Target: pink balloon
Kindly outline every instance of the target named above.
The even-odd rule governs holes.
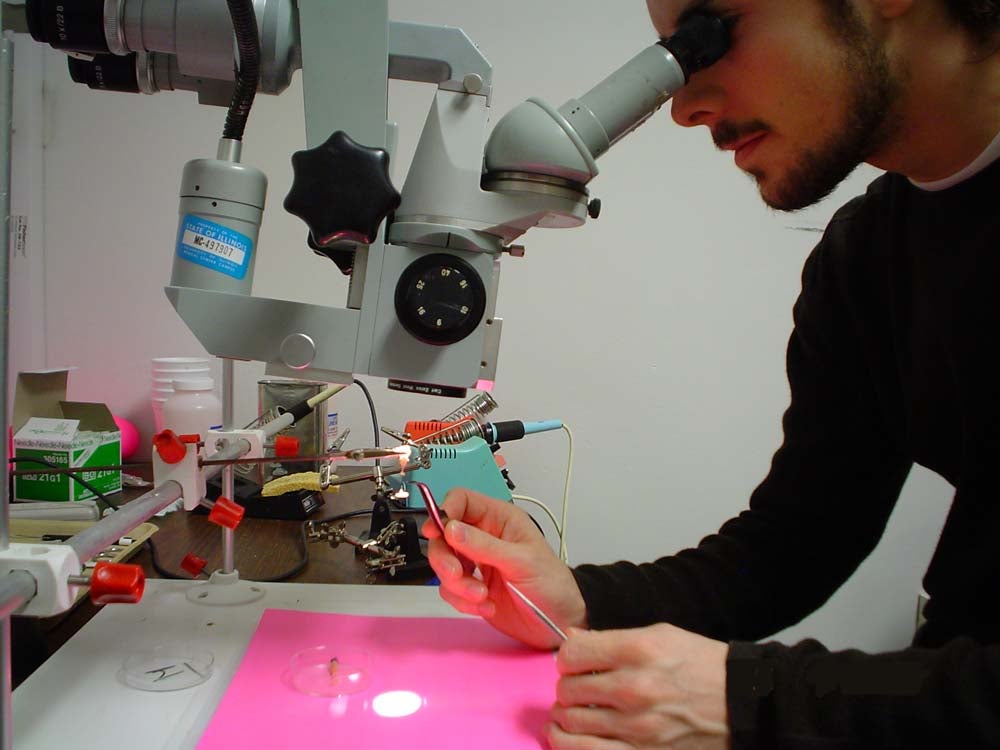
[[[138,430],[130,421],[118,416],[113,416],[114,420],[118,427],[121,433],[121,448],[122,460],[126,460],[132,456],[138,448],[140,440]]]

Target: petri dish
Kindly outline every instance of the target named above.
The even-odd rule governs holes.
[[[325,644],[301,650],[292,657],[283,675],[284,682],[295,691],[303,694],[322,697],[335,697],[355,694],[366,690],[371,683],[371,658],[369,653],[363,650],[338,648],[330,644]]]
[[[160,644],[129,654],[124,660],[118,675],[120,681],[130,687],[140,690],[158,692],[182,690],[204,683],[212,675],[214,658],[210,652],[189,647],[182,644]]]

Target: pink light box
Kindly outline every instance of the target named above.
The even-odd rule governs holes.
[[[266,609],[242,661],[198,745],[198,750],[218,750],[323,746],[452,750],[537,750],[548,747],[542,732],[555,696],[557,672],[553,653],[533,650],[501,634],[482,620],[458,618],[414,618],[343,615]],[[361,689],[322,697],[294,689],[291,668],[302,651],[324,645],[332,655],[343,655],[345,667],[360,652],[367,658]]]

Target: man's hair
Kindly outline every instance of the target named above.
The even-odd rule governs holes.
[[[1000,33],[1000,0],[942,0],[950,15],[977,43],[984,44],[995,41]],[[857,20],[857,14],[850,0],[823,0],[823,3],[831,14],[831,19],[841,23],[845,21],[853,22]]]
[[[1000,28],[1000,0],[945,0],[945,4],[952,17],[975,39],[981,43],[985,43],[995,38]]]

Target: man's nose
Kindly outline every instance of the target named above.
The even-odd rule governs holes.
[[[671,107],[671,113],[674,120],[677,124],[686,127],[692,127],[700,125],[706,125],[710,127],[721,118],[724,105],[724,94],[720,87],[711,83],[699,73],[692,76],[688,83],[673,95]]]

